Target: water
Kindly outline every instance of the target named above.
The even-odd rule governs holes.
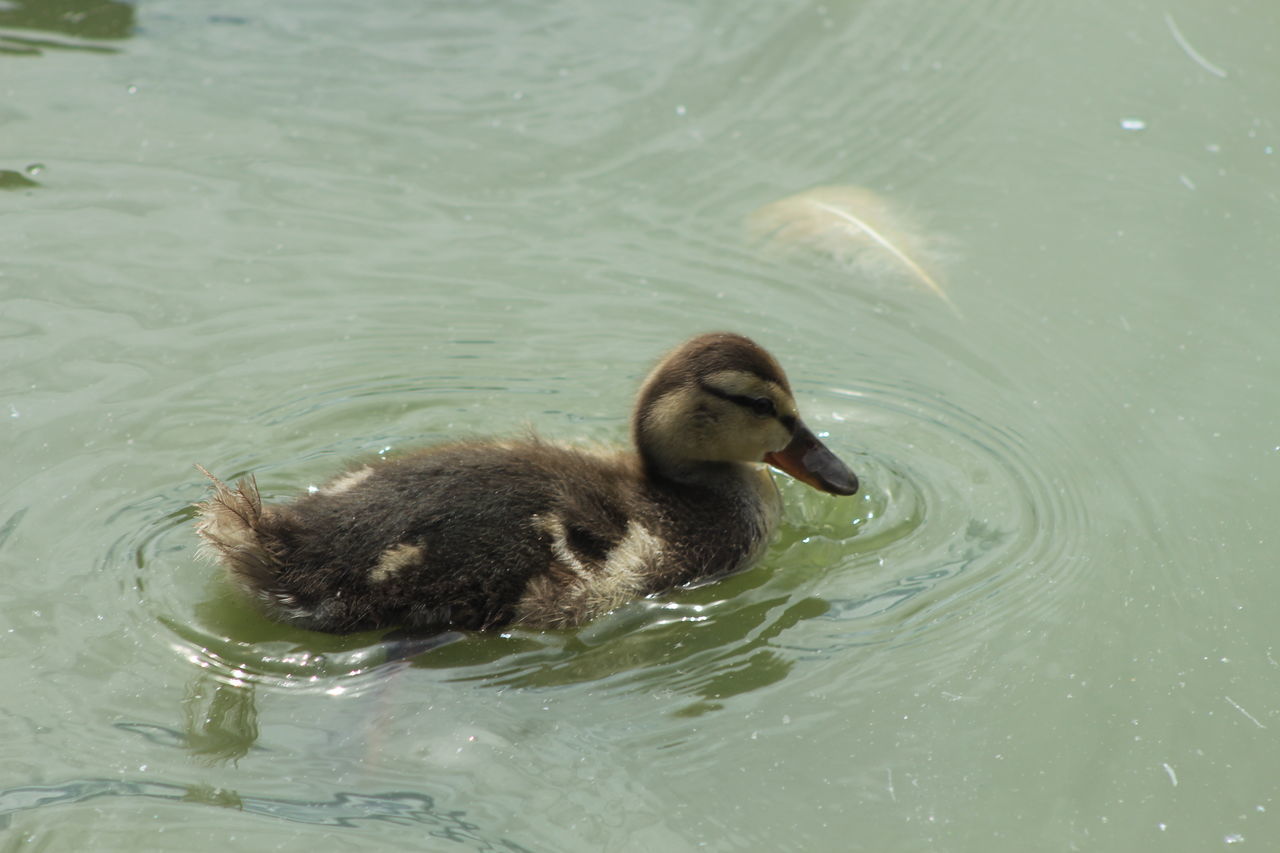
[[[1197,850],[1276,847],[1280,651],[1273,640],[1280,433],[1277,385],[1277,12],[1273,5],[984,3],[412,4],[286,7],[15,3],[0,12],[0,362],[8,483],[0,502],[2,664],[0,834],[5,850],[272,849],[592,850]],[[373,636],[327,637],[272,626],[240,603],[195,552],[189,504],[205,494],[195,461],[227,477],[253,472],[269,498],[282,498],[330,475],[346,460],[459,435],[536,429],[560,437],[623,441],[631,390],[654,358],[689,332],[730,327],[761,339],[788,368],[807,419],[860,474],[865,491],[845,501],[787,483],[785,528],[762,565],[721,583],[637,603],[575,632],[475,636],[401,661]],[[919,228],[955,311],[894,264],[762,251],[743,234],[751,210],[812,186],[871,186]]]

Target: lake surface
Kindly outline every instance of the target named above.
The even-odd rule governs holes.
[[[0,850],[960,851],[1280,849],[1280,534],[1280,238],[1280,4],[1165,3],[659,2],[193,4],[17,1],[0,9],[0,402],[7,486],[0,495],[0,736]],[[558,438],[624,442],[632,391],[656,357],[691,333],[723,327],[757,337],[787,368],[806,419],[862,477],[862,493],[844,500],[784,482],[785,527],[761,565],[720,583],[635,603],[577,631],[474,636],[412,657],[378,635],[332,637],[282,628],[258,616],[197,553],[190,505],[207,494],[196,461],[226,478],[252,473],[272,500],[329,477],[347,460],[465,435],[536,430]],[[779,245],[747,235],[751,211],[813,187],[873,190],[951,305],[897,259],[865,244]]]

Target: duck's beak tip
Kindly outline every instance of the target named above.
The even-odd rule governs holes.
[[[831,494],[846,496],[855,494],[859,488],[858,477],[804,425],[799,423],[789,444],[781,450],[765,454],[763,461],[812,487]]]

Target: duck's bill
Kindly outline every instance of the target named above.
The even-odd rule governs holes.
[[[852,495],[858,491],[858,480],[855,474],[818,439],[802,422],[797,428],[790,443],[782,450],[765,454],[764,462],[817,489],[837,495]]]

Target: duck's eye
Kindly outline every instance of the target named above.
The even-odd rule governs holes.
[[[772,399],[766,397],[752,398],[749,403],[749,407],[755,415],[763,417],[771,417],[776,416],[777,412],[776,407]]]
[[[762,417],[777,417],[778,413],[775,403],[770,397],[754,397],[732,393],[717,388],[709,384],[700,383],[701,389],[712,396],[722,399],[747,409],[757,416]]]

